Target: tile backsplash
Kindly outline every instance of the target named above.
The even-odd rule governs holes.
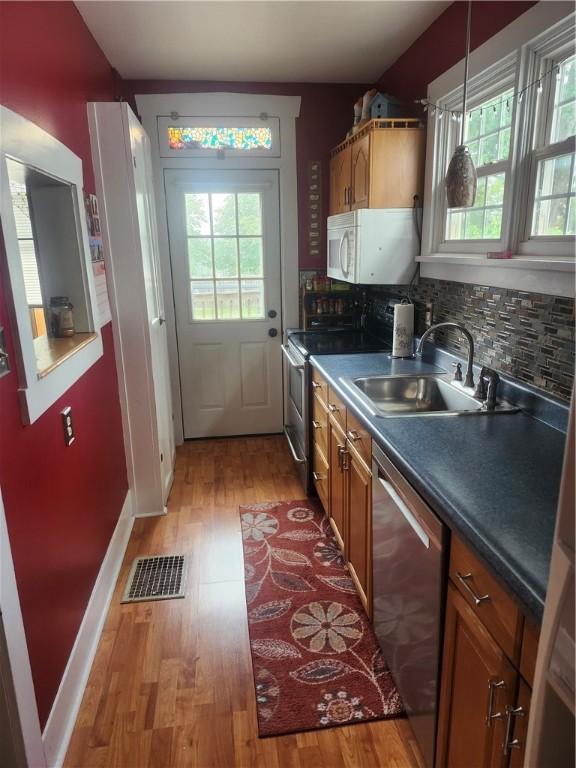
[[[564,400],[570,400],[573,382],[575,358],[574,335],[574,299],[516,290],[421,278],[412,293],[416,309],[416,333],[421,334],[425,329],[425,305],[431,301],[433,308],[433,323],[452,321],[462,323],[474,337],[476,362],[489,366],[504,374],[536,386]],[[374,286],[367,289],[371,300],[371,318],[376,325],[385,300],[391,296],[405,295],[408,288],[399,286]],[[449,330],[435,333],[438,343],[465,357],[467,352],[467,345],[458,331]]]

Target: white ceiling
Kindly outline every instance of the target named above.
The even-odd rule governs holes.
[[[76,4],[87,25],[110,62],[124,78],[218,80],[235,81],[373,83],[450,3],[430,0],[315,1],[285,2],[281,0],[265,0],[258,2],[205,0],[89,1],[79,0]]]

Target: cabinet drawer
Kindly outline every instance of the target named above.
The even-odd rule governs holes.
[[[523,624],[523,618],[516,603],[504,590],[484,565],[454,534],[452,538],[450,565],[450,578],[465,599],[510,659],[517,664],[519,660],[519,654]]]
[[[328,392],[328,399],[327,406],[330,414],[344,431],[346,431],[346,406],[331,386]]]
[[[312,437],[314,444],[318,446],[325,457],[328,457],[327,433],[328,431],[328,412],[325,406],[317,396],[313,396],[312,423]]]
[[[328,402],[328,385],[326,381],[318,371],[314,368],[312,368],[312,392],[317,397],[327,406]]]
[[[328,464],[325,457],[315,443],[313,455],[313,479],[316,490],[326,513],[328,513],[329,507],[329,481]]]
[[[372,443],[370,434],[355,416],[348,410],[347,413],[347,439],[369,467],[371,466],[371,459]]]

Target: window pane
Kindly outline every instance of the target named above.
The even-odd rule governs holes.
[[[262,235],[261,206],[261,199],[259,193],[251,193],[249,194],[238,194],[237,198],[238,202],[238,222],[240,235]]]
[[[478,167],[507,159],[510,151],[510,128],[512,116],[512,105],[513,91],[509,89],[493,98],[480,104],[468,113],[466,119],[465,140],[470,149],[473,161]]]
[[[242,316],[246,319],[259,319],[264,318],[265,314],[264,307],[264,280],[241,280],[242,304]]]
[[[211,194],[213,235],[236,235],[236,203],[234,194]]]
[[[263,277],[263,263],[262,238],[242,238],[239,240],[240,252],[240,261],[241,275],[244,277],[250,276]]]
[[[192,320],[213,320],[216,318],[214,298],[214,290],[212,281],[206,281],[202,282],[191,282]]]
[[[212,277],[212,263],[211,242],[210,238],[188,238],[188,245],[189,267],[189,274],[192,279]]]
[[[486,200],[486,205],[502,205],[503,203],[505,180],[505,174],[503,173],[492,175],[487,177]]]
[[[448,211],[446,234],[446,240],[480,240],[484,239],[499,240],[501,235],[504,193],[506,178],[506,173],[501,173],[478,177],[476,200],[474,207],[469,209]]]
[[[232,149],[237,150],[272,149],[272,131],[270,127],[229,127],[207,126],[184,127],[168,126],[168,140],[170,149],[180,150],[189,149]]]
[[[566,232],[567,235],[576,235],[576,201],[574,197],[571,197],[569,204],[569,211]]]
[[[209,203],[207,194],[186,194],[185,199],[187,230],[188,235],[210,235],[210,230]]]
[[[238,271],[237,242],[236,238],[214,238],[214,250],[215,272],[217,278],[228,277],[238,277]]]
[[[553,118],[552,122],[551,143],[558,142],[576,134],[576,56],[571,56],[559,65],[559,76],[556,81]]]
[[[498,240],[501,236],[502,208],[490,209],[486,210],[484,225],[484,239],[493,239]]]
[[[239,290],[238,281],[234,280],[228,281],[215,281],[218,319],[240,319],[240,311]]]
[[[481,166],[494,162],[498,159],[498,133],[486,137],[481,140],[478,165]]]

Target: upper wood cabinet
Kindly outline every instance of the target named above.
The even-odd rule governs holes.
[[[413,206],[415,195],[423,196],[425,148],[425,129],[418,119],[371,120],[359,132],[336,147],[331,153],[330,174],[330,215],[336,214],[360,208],[408,208]]]
[[[351,154],[352,154],[351,145],[346,145],[342,150],[331,157],[330,164],[330,202],[329,206],[330,214],[337,213],[341,213],[350,210],[349,197],[350,192]]]

